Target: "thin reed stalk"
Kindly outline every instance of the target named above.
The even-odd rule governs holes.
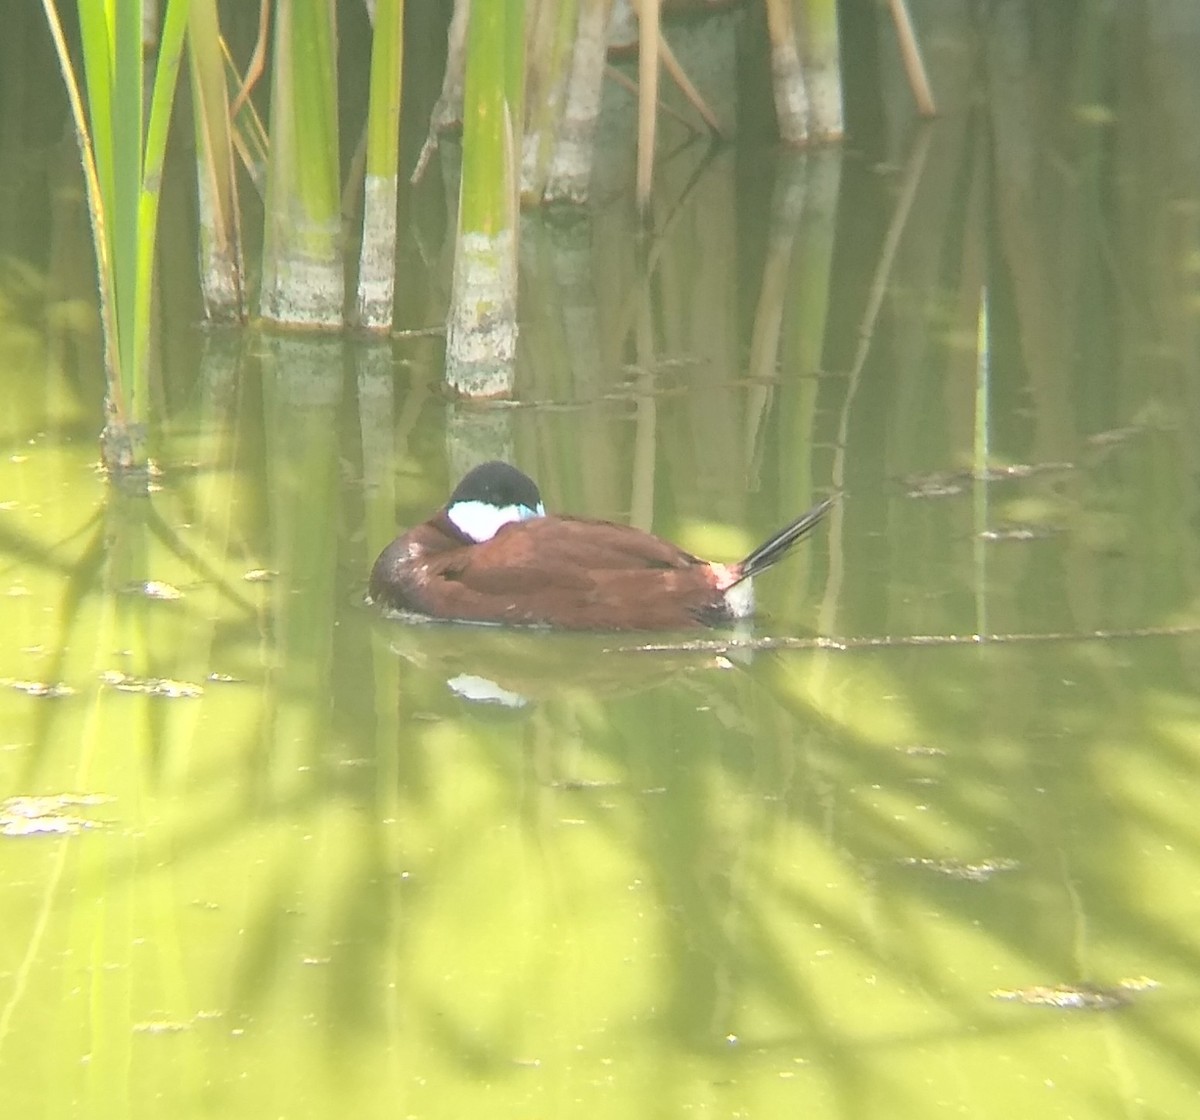
[[[989,495],[988,470],[991,464],[990,436],[991,432],[990,408],[991,392],[991,337],[989,307],[989,291],[986,283],[981,286],[978,299],[973,452],[972,456],[974,529],[973,541],[974,592],[976,611],[976,633],[987,633],[989,629],[986,531],[989,526]]]
[[[911,17],[905,0],[887,0],[897,34],[903,64],[920,116],[933,117],[937,112],[936,107]]]
[[[638,112],[638,143],[636,173],[636,201],[643,219],[647,216],[651,194],[656,135],[658,92],[660,65],[660,0],[639,0],[639,45],[638,52],[639,91]]]
[[[223,38],[221,44],[228,88],[234,92],[229,112],[233,145],[260,198],[266,199],[266,169],[269,144],[265,127],[250,96],[252,90],[264,72],[269,37],[268,0],[261,0],[262,5],[258,38],[244,74],[240,72]]]

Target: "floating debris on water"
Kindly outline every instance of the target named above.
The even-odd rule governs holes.
[[[1086,437],[1085,441],[1088,445],[1101,447],[1108,446],[1124,442],[1146,431],[1145,427],[1130,425],[1096,432]]]
[[[52,683],[9,678],[0,678],[0,685],[4,686],[31,696],[42,698],[58,698],[73,695],[76,690],[70,686],[61,682]]]
[[[254,583],[265,582],[269,582],[277,578],[279,574],[277,571],[268,569],[253,569],[246,572],[242,577],[244,581]]]
[[[101,674],[101,682],[120,691],[160,696],[166,698],[194,698],[202,695],[204,690],[201,685],[165,678],[132,676],[117,670],[108,670]]]
[[[1036,985],[1019,989],[997,989],[990,992],[993,998],[1009,1002],[1019,1002],[1029,1006],[1040,1006],[1066,1010],[1110,1010],[1130,1004],[1140,993],[1158,988],[1159,984],[1150,977],[1124,978],[1111,987],[1087,983],[1046,986]]]
[[[1011,525],[985,530],[977,534],[977,539],[989,542],[1006,542],[1043,540],[1048,539],[1062,532],[1062,528],[1051,526],[1021,525]]]
[[[132,1028],[134,1033],[154,1035],[166,1035],[180,1033],[191,1030],[194,1024],[192,1022],[166,1019],[155,1019],[136,1023]]]
[[[905,476],[902,481],[907,488],[906,493],[909,498],[936,498],[960,494],[971,484],[977,482],[995,482],[1027,478],[1046,473],[1061,473],[1075,470],[1075,464],[1063,460],[1045,463],[1027,464],[993,465],[976,472],[970,469],[936,471]]]
[[[113,798],[98,794],[63,794],[13,796],[0,803],[0,836],[25,836],[42,834],[73,835],[91,829],[102,827],[102,823],[64,810],[109,803]]]
[[[626,784],[620,780],[610,779],[563,778],[563,779],[553,780],[549,783],[552,788],[562,791],[571,792],[600,790],[609,790],[623,788]]]
[[[1019,861],[1007,858],[995,858],[972,863],[951,859],[939,859],[915,857],[904,857],[896,861],[902,866],[913,867],[930,871],[948,878],[964,881],[977,882],[985,882],[997,874],[1017,870],[1020,866]]]
[[[960,473],[935,472],[925,476],[911,476],[904,481],[907,486],[906,496],[913,498],[938,498],[961,494],[966,488],[968,478]]]
[[[137,581],[124,585],[120,590],[121,594],[136,595],[155,600],[166,601],[178,600],[183,598],[183,592],[171,584],[156,580],[148,580],[146,581]]]
[[[1052,461],[1047,463],[1015,464],[1000,466],[991,466],[979,472],[969,472],[969,477],[976,481],[1000,481],[1025,478],[1044,473],[1064,473],[1076,469],[1075,464],[1067,461]]]

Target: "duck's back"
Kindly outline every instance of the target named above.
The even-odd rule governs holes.
[[[399,537],[378,559],[371,577],[371,598],[392,607],[447,619],[599,630],[688,628],[724,620],[729,614],[710,565],[668,542],[632,527],[584,518],[546,516],[505,525],[488,541],[466,544],[433,520]]]

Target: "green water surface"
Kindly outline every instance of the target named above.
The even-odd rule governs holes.
[[[156,476],[149,496],[124,496],[95,470],[100,393],[84,226],[44,210],[39,234],[6,222],[0,357],[6,401],[0,425],[0,1090],[6,1117],[450,1117],[1167,1118],[1200,1114],[1200,562],[1200,194],[1200,136],[1187,82],[1194,55],[1170,29],[1137,41],[1098,17],[1095,34],[1115,51],[1052,89],[1057,64],[1018,56],[1009,28],[933,39],[944,116],[927,132],[900,125],[844,155],[683,151],[662,179],[658,238],[647,256],[625,200],[600,204],[584,226],[529,221],[522,262],[528,293],[515,405],[466,408],[440,393],[437,340],[383,345],[206,334],[166,296]],[[822,529],[760,583],[759,650],[724,635],[570,635],[395,623],[363,606],[366,571],[391,534],[436,509],[468,462],[500,453],[538,477],[549,508],[638,523],[721,560],[734,559],[822,494],[843,495]]]

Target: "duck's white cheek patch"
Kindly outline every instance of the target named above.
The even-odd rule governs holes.
[[[475,542],[480,543],[491,539],[502,526],[509,523],[544,516],[544,506],[540,502],[536,508],[520,505],[497,507],[486,502],[476,501],[455,502],[447,512],[448,517],[462,533]]]

